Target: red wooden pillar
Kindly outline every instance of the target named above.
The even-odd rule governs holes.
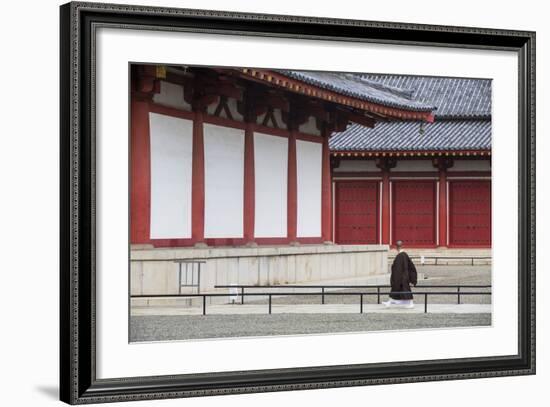
[[[150,244],[150,208],[151,204],[150,141],[149,105],[154,94],[160,92],[160,83],[157,79],[157,73],[155,67],[134,65],[131,69],[131,90],[130,159],[131,173],[130,185],[131,189],[130,200],[130,238],[131,244]]]
[[[381,226],[382,244],[391,244],[390,237],[391,208],[390,195],[390,169],[396,166],[396,161],[393,159],[379,159],[376,164],[382,171],[382,199],[381,214],[382,222]]]
[[[385,169],[382,172],[382,202],[381,213],[382,223],[381,227],[382,233],[382,244],[391,244],[390,239],[390,219],[391,215],[390,210],[390,189],[389,174],[389,170]]]
[[[205,196],[204,159],[203,113],[202,108],[195,110],[193,125],[193,145],[192,168],[192,238],[195,244],[202,245],[205,243],[204,232]]]
[[[325,130],[323,135],[322,156],[322,219],[321,223],[322,227],[322,238],[324,242],[332,242],[332,184],[330,162],[330,154],[329,143],[330,131]]]
[[[247,123],[245,131],[244,160],[244,195],[243,232],[245,244],[254,244],[255,208],[255,179],[254,156],[254,128],[253,123]]]
[[[447,224],[448,220],[447,207],[447,184],[446,169],[440,167],[439,172],[439,206],[438,210],[439,228],[439,237],[438,246],[444,247],[448,247],[447,234]]]
[[[287,188],[288,186],[287,195],[287,237],[290,243],[296,242],[297,236],[297,173],[296,150],[296,130],[292,129],[291,128],[288,140],[288,175]]]
[[[439,199],[438,215],[439,231],[438,229],[439,238],[437,244],[442,247],[447,247],[448,245],[447,233],[448,223],[447,181],[447,169],[454,165],[452,158],[438,158],[433,161],[434,166],[439,169],[439,194],[438,201]]]
[[[131,108],[131,140],[130,144],[131,164],[131,199],[130,218],[131,240],[131,244],[142,244],[149,243],[150,239],[150,206],[151,202],[150,193],[151,188],[150,159],[149,111],[149,100],[146,98],[132,95]]]

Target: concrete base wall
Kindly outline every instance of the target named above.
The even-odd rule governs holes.
[[[240,284],[247,285],[313,284],[342,279],[370,277],[387,273],[388,263],[388,245],[354,245],[350,246],[328,245],[304,245],[296,246],[242,248],[177,248],[163,249],[140,248],[131,251],[131,295],[164,294],[177,294],[179,290],[178,264],[176,260],[203,260],[200,279],[200,293],[228,292],[227,289],[214,289],[216,285]],[[192,301],[181,299],[132,299],[132,305],[186,304]],[[196,293],[196,288],[182,287],[181,293]],[[220,301],[210,298],[207,303]]]

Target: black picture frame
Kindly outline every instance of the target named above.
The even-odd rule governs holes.
[[[60,6],[60,151],[61,155],[60,178],[60,399],[71,404],[77,404],[305,389],[535,374],[535,33],[523,31],[288,16],[73,2]],[[519,277],[519,350],[515,355],[436,360],[244,371],[180,375],[103,379],[96,379],[95,306],[95,214],[94,53],[92,42],[95,28],[102,25],[122,26],[135,30],[141,28],[259,36],[370,42],[382,43],[516,51],[519,58],[519,163],[518,167],[519,199],[518,273]]]

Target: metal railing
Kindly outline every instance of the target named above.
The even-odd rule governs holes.
[[[204,260],[186,259],[183,260],[175,260],[173,262],[178,264],[178,293],[181,294],[182,292],[182,287],[197,287],[197,293],[200,293],[201,265],[207,263]]]
[[[235,288],[240,289],[241,304],[244,304],[245,289],[260,289],[299,288],[320,289],[321,304],[325,304],[325,294],[328,294],[327,289],[376,289],[377,300],[377,304],[381,304],[381,297],[384,293],[380,292],[382,288],[391,288],[391,285],[386,284],[382,285],[260,285],[239,285],[233,284],[231,285],[215,285],[214,288]],[[480,289],[493,287],[490,285],[478,285],[457,284],[453,285],[418,285],[414,288],[456,288],[457,304],[461,304],[461,296],[470,292],[460,291],[464,288],[476,288]],[[283,294],[275,293],[279,295]]]
[[[413,255],[408,256],[412,259],[416,259],[422,262],[422,258],[425,260],[430,259],[435,261],[429,264],[421,263],[423,265],[449,265],[448,260],[470,260],[470,265],[473,266],[475,265],[475,260],[491,260],[493,256],[431,256]],[[442,264],[437,261],[440,260],[447,260],[447,262]]]
[[[268,314],[272,314],[272,296],[321,296],[323,305],[325,296],[357,296],[359,299],[359,313],[363,314],[364,309],[363,304],[364,297],[374,295],[378,296],[378,303],[380,303],[380,296],[392,294],[411,294],[410,291],[403,292],[389,291],[381,292],[379,288],[387,288],[387,285],[371,286],[298,286],[294,285],[284,286],[240,286],[243,291],[231,295],[241,296],[241,303],[244,304],[244,296],[256,297],[263,296],[268,298]],[[460,305],[460,296],[469,295],[492,295],[490,291],[481,292],[477,291],[460,292],[460,288],[472,287],[481,288],[489,288],[492,286],[482,285],[455,285],[437,286],[424,286],[416,288],[429,288],[456,287],[458,291],[413,291],[412,294],[424,296],[424,313],[428,313],[428,299],[429,295],[458,295]],[[206,316],[206,301],[207,297],[227,297],[228,293],[204,293],[202,294],[172,294],[132,295],[131,298],[193,298],[197,297],[202,298],[202,314]],[[322,288],[322,292],[245,292],[244,288],[253,288],[301,288],[305,287],[310,288]],[[326,288],[336,288],[377,288],[377,292],[348,292],[350,291],[343,292],[325,291]],[[219,288],[236,286],[216,286]]]

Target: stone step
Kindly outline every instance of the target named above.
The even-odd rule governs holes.
[[[412,257],[415,263],[419,263],[420,259],[417,257],[424,256],[426,265],[440,264],[443,265],[472,265],[472,258],[474,258],[474,264],[477,265],[490,265],[492,260],[483,258],[475,259],[479,257],[490,257],[492,253],[491,249],[472,249],[432,248],[423,249],[419,248],[410,248],[405,251]],[[388,252],[388,259],[390,265],[397,254],[397,250],[393,249]],[[450,259],[446,260],[445,257],[461,257],[464,259]],[[433,257],[438,257],[437,262]]]
[[[408,309],[401,306],[394,306],[386,307],[381,304],[363,304],[362,310],[365,315],[376,313],[395,313],[422,314],[426,312],[431,314],[438,313],[463,314],[484,313],[490,314],[492,309],[491,304],[429,304],[425,310],[424,304],[416,303],[412,309]],[[294,304],[290,305],[273,304],[271,310],[273,314],[335,314],[333,313],[358,314],[361,310],[359,304],[336,304],[314,305],[310,304],[298,305]],[[230,305],[214,305],[206,308],[206,314],[211,315],[247,315],[256,314],[267,315],[270,309],[264,304],[252,305],[248,304],[242,305],[238,304]],[[203,310],[199,307],[192,308],[170,307],[140,307],[132,310],[132,316],[147,315],[201,315]]]

